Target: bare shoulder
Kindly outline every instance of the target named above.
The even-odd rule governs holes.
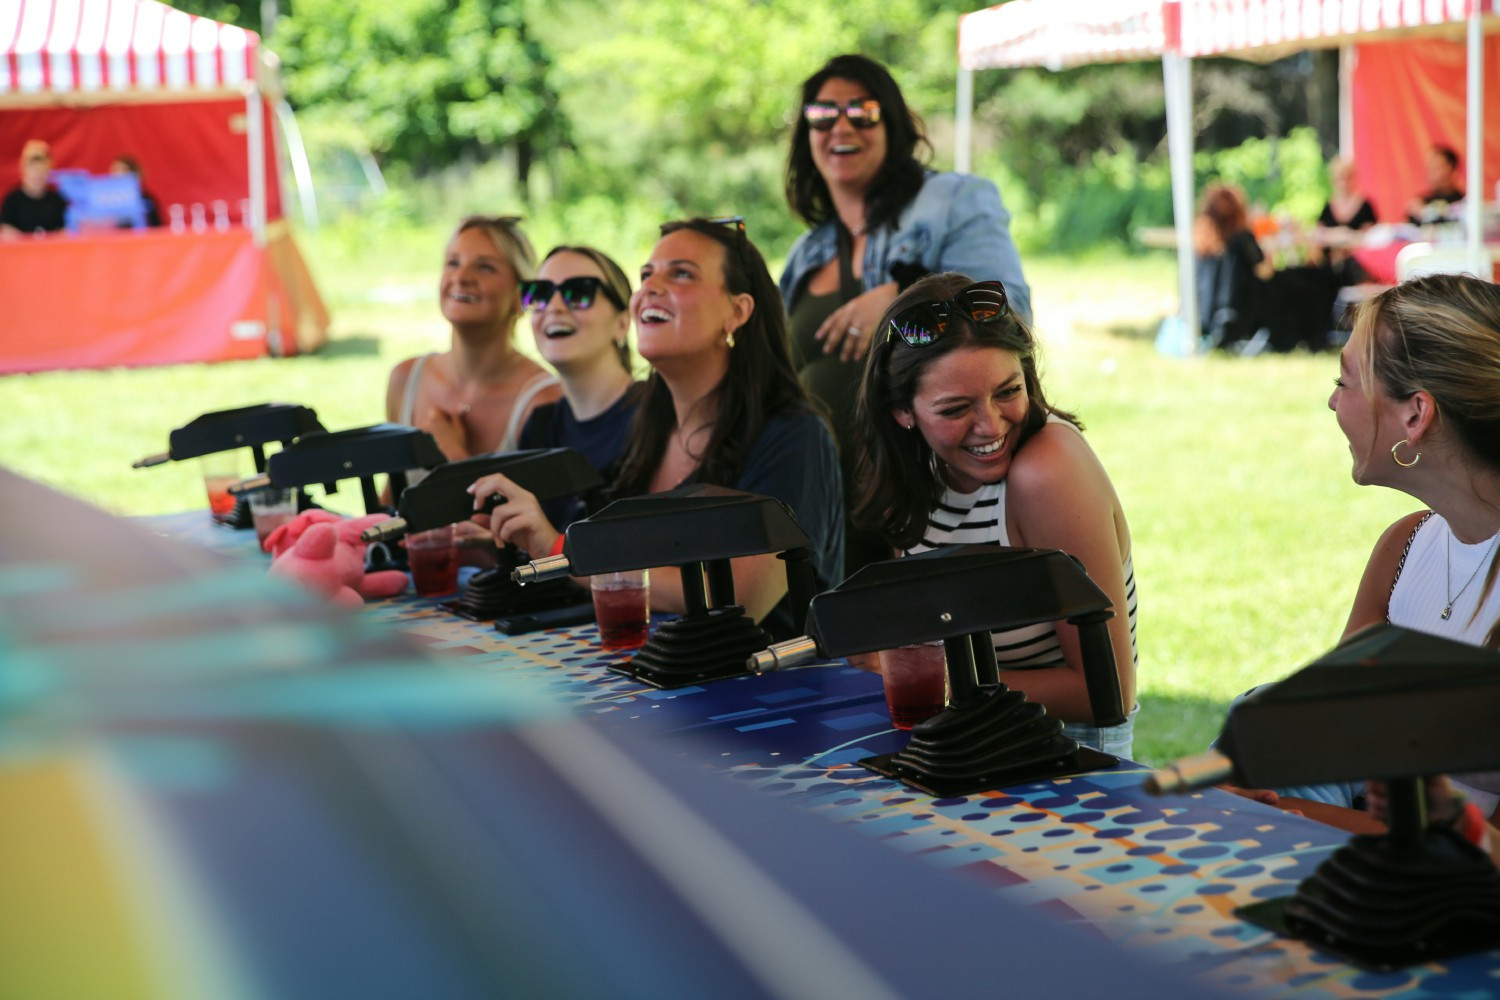
[[[1402,517],[1387,528],[1376,542],[1359,583],[1344,634],[1348,636],[1365,627],[1385,621],[1392,587],[1409,542],[1417,528],[1430,512],[1422,509]]]
[[[1369,561],[1366,574],[1379,569],[1379,574],[1388,584],[1394,582],[1396,571],[1403,557],[1409,542],[1417,528],[1431,513],[1424,509],[1404,516],[1386,528],[1377,541]]]
[[[1107,486],[1109,496],[1113,496],[1113,489],[1102,464],[1077,428],[1069,424],[1052,422],[1045,425],[1031,436],[1016,455],[1007,476],[1007,491],[1016,499],[1056,497],[1058,490],[1086,489],[1096,493]]]
[[[412,370],[417,360],[416,356],[397,363],[390,371],[386,393],[386,416],[388,420],[394,421],[399,414],[402,399],[410,379]]]

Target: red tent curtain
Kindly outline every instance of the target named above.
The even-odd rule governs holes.
[[[106,173],[112,160],[124,153],[135,157],[142,165],[145,189],[157,199],[165,224],[171,204],[183,204],[186,219],[193,204],[201,204],[211,225],[214,200],[226,202],[234,225],[241,225],[241,201],[249,197],[245,99],[215,100],[158,104],[119,104],[75,107],[22,107],[0,111],[0,190],[8,190],[19,181],[17,157],[24,141],[36,137],[50,142],[55,166],[59,168],[82,168],[94,173]],[[278,219],[282,213],[272,143],[266,142],[267,218]],[[265,135],[272,136],[269,105],[265,102]]]
[[[1446,143],[1465,157],[1460,170],[1466,170],[1469,151],[1465,149],[1466,93],[1466,48],[1462,42],[1416,39],[1357,45],[1353,85],[1355,152],[1360,182],[1383,221],[1398,221],[1405,218],[1407,201],[1428,187],[1423,164],[1425,151],[1435,142]],[[1484,44],[1485,144],[1483,158],[1486,201],[1493,198],[1500,175],[1500,36],[1490,35]]]

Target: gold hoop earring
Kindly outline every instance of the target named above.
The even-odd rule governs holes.
[[[735,344],[734,331],[729,329],[726,333],[726,344],[730,349],[734,348]]]
[[[1413,459],[1409,462],[1402,462],[1397,452],[1401,445],[1406,444],[1409,446],[1409,442],[1405,439],[1400,439],[1392,446],[1391,453],[1394,462],[1399,466],[1403,468],[1410,468],[1414,466],[1419,462],[1421,455],[1420,451],[1414,451]]]

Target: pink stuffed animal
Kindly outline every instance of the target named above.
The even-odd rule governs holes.
[[[301,513],[290,522],[275,529],[265,540],[264,549],[273,554],[272,574],[297,580],[314,590],[331,598],[335,604],[347,607],[360,607],[365,600],[393,596],[406,588],[407,575],[397,569],[365,574],[365,544],[358,538],[366,528],[387,518],[383,513],[349,520],[327,511],[314,509]]]

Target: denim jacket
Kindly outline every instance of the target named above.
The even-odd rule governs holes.
[[[868,234],[863,259],[862,283],[864,291],[892,280],[891,265],[911,263],[930,273],[957,271],[979,280],[998,279],[1005,285],[1011,308],[1029,324],[1031,320],[1030,295],[1017,250],[1009,234],[1009,217],[995,185],[987,179],[962,174],[929,172],[919,194],[902,213],[894,227],[884,226]],[[836,220],[829,220],[799,237],[790,252],[779,284],[788,310],[811,274],[837,257]]]

